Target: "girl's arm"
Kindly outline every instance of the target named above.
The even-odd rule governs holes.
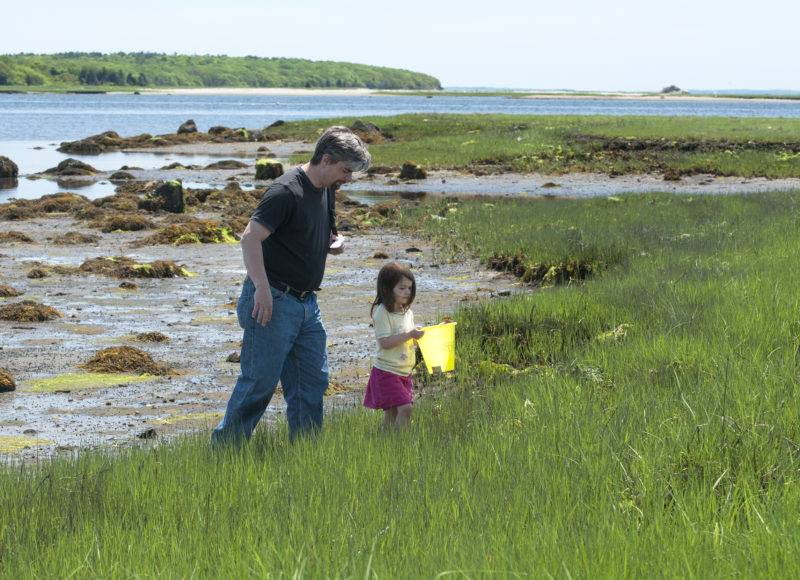
[[[425,334],[421,327],[416,327],[412,330],[407,332],[377,339],[382,349],[388,350],[396,347],[412,339],[419,339]]]

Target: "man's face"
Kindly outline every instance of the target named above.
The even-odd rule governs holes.
[[[335,163],[331,163],[326,158],[325,163],[325,185],[334,189],[338,189],[343,184],[351,181],[353,176],[353,172],[346,163],[342,161]]]

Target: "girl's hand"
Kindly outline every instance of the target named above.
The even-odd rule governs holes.
[[[414,330],[409,331],[408,334],[411,338],[416,340],[417,339],[422,338],[425,332],[421,327],[417,326]]]

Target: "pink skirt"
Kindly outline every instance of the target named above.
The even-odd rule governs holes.
[[[391,372],[385,371],[373,366],[370,374],[363,404],[366,407],[374,409],[388,409],[412,403],[412,390],[413,382],[411,376],[401,376]]]

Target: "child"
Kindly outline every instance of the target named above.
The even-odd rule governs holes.
[[[415,297],[416,287],[413,273],[406,267],[396,262],[391,262],[384,265],[379,272],[377,282],[377,294],[370,311],[378,344],[375,360],[371,371],[363,404],[369,408],[385,410],[381,428],[401,427],[409,424],[412,408],[412,380],[410,375],[415,363],[414,341],[424,335],[423,329],[414,326],[414,319],[410,307]]]

